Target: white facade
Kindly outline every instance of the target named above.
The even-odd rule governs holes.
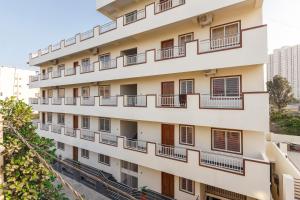
[[[6,98],[13,96],[20,100],[24,100],[27,104],[28,102],[29,97],[37,96],[35,95],[40,91],[38,90],[29,88],[29,77],[36,74],[35,71],[21,69],[10,67],[6,67],[2,66],[1,68],[0,66],[0,99],[4,100]]]
[[[40,88],[40,98],[30,98],[33,109],[40,111],[40,121],[37,125],[39,135],[56,140],[61,148],[57,153],[64,159],[72,159],[112,174],[117,181],[138,188],[146,187],[171,198],[186,200],[198,198],[202,200],[215,198],[220,199],[254,199],[269,200],[271,196],[270,189],[270,163],[266,155],[266,147],[265,134],[269,132],[269,108],[268,95],[265,91],[264,65],[267,61],[267,27],[262,24],[262,0],[227,0],[221,2],[217,0],[170,0],[157,2],[149,0],[138,1],[128,0],[97,0],[97,10],[111,18],[112,22],[92,29],[31,54],[29,64],[40,67],[40,74],[31,77],[30,86],[34,88]],[[124,168],[123,162],[129,162],[133,169]]]
[[[272,79],[275,75],[279,75],[287,79],[289,82],[293,90],[294,97],[296,98],[300,98],[300,45],[290,46],[283,47],[279,49],[274,50],[273,54],[269,55],[267,66],[267,70],[268,80],[272,80]]]

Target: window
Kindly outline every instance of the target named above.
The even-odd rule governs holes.
[[[102,85],[100,86],[99,87],[99,96],[108,97],[110,96],[110,86],[108,85]]]
[[[240,96],[240,80],[240,76],[231,76],[233,77],[228,77],[212,78],[212,95],[215,96],[222,96],[233,97]]]
[[[110,119],[108,118],[99,118],[99,130],[104,132],[108,132],[112,131],[110,129]]]
[[[191,80],[180,80],[180,94],[193,94],[194,92],[194,80],[190,79]]]
[[[90,65],[90,59],[88,58],[86,58],[82,60],[82,67],[89,67]]]
[[[57,148],[61,150],[64,150],[65,148],[65,144],[60,142],[57,142]]]
[[[188,34],[180,35],[179,37],[179,41],[178,42],[179,46],[181,46],[185,45],[185,43],[193,40],[193,33],[186,33]]]
[[[62,89],[58,89],[58,97],[60,98],[64,98],[65,96],[65,89],[61,88]]]
[[[99,57],[99,61],[105,63],[109,62],[111,59],[110,54],[103,54],[105,55],[100,55]]]
[[[121,183],[122,183],[133,188],[138,188],[138,178],[134,176],[124,173],[121,173]]]
[[[212,149],[214,150],[218,150],[235,153],[242,153],[241,145],[242,147],[241,131],[231,130],[212,129],[212,142],[213,146]]]
[[[88,160],[89,156],[89,151],[85,149],[81,149],[81,157],[87,158]]]
[[[180,183],[179,187],[181,188],[178,188],[182,191],[192,194],[194,194],[194,181],[184,178],[181,178],[180,176]]]
[[[235,36],[239,34],[240,32],[240,23],[238,22],[234,22],[229,24],[228,24],[212,28],[211,30],[211,34],[212,40],[223,39],[229,37]]]
[[[48,91],[48,97],[51,97],[49,98],[53,97],[53,91],[54,90],[50,89]]]
[[[82,90],[82,96],[85,97],[89,97],[90,95],[90,91],[89,87],[83,87]]]
[[[47,113],[47,121],[48,123],[52,123],[52,113]]]
[[[124,169],[126,169],[130,171],[137,172],[138,172],[138,165],[136,164],[125,161],[122,160],[121,163],[121,167]]]
[[[126,24],[131,23],[137,20],[137,10],[134,11],[129,13],[125,15],[126,19]]]
[[[89,129],[90,125],[90,118],[86,116],[82,116],[82,128],[85,129]]]
[[[60,124],[64,125],[65,121],[65,115],[63,114],[59,114],[61,113],[57,114],[57,118],[58,116],[57,120],[58,124]]]
[[[98,162],[106,165],[110,165],[110,157],[102,154],[98,154]]]
[[[192,126],[184,125],[180,125],[180,144],[190,145],[194,145],[194,127]]]

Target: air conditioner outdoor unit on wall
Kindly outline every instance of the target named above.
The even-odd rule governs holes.
[[[211,24],[213,21],[213,15],[211,14],[205,14],[203,15],[202,15],[197,18],[199,25],[201,25],[201,27],[207,26]]]

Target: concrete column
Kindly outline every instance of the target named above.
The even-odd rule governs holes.
[[[282,199],[285,200],[293,200],[294,198],[294,178],[292,176],[285,174],[283,174],[283,178],[281,179],[283,179],[282,184],[283,190]]]

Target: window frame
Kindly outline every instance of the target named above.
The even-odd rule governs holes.
[[[89,150],[83,149],[81,149],[81,157],[84,158],[89,159]],[[85,154],[86,154],[86,155],[85,156]]]
[[[191,33],[187,33],[179,35],[178,36],[178,46],[185,46],[185,44],[189,42],[194,40],[194,32],[189,32]],[[182,38],[186,38],[187,36],[191,36],[191,40],[189,41],[185,41],[184,39],[184,43],[181,44],[181,42]]]
[[[99,125],[99,126],[98,130],[101,132],[104,132],[111,133],[111,119],[109,118],[99,117],[99,123],[98,121]],[[101,120],[105,120],[104,121],[108,120],[109,124],[109,130],[101,130]],[[105,121],[104,124],[105,126]]]
[[[187,93],[183,95],[194,94],[195,92],[195,80],[193,79],[180,79],[179,82],[179,94],[183,94],[181,93],[182,85],[181,87],[182,82],[191,81],[192,81],[192,93]]]
[[[227,76],[211,77],[210,80],[210,96],[212,97],[216,97],[216,98],[220,97],[233,98],[241,97],[243,92],[242,91],[242,75],[229,75],[231,76]],[[226,82],[226,78],[227,79],[230,78],[238,78],[239,82],[239,86],[238,88],[239,92],[238,96],[227,96]],[[224,85],[223,87],[225,96],[224,94],[224,96],[220,95],[215,95],[214,92],[214,80],[216,80],[217,79],[224,79]]]
[[[238,25],[238,34],[242,35],[241,34],[241,20],[237,20],[239,21],[235,21],[223,24],[218,25],[210,28],[210,41],[212,40],[213,36],[213,30],[221,28],[223,28],[224,32],[223,34],[223,38],[227,37],[225,36],[226,30],[225,32],[225,27],[236,24]]]
[[[53,120],[53,113],[51,112],[47,112],[47,123],[48,123],[52,124]],[[49,118],[51,115],[51,120],[49,120]]]
[[[138,173],[139,166],[137,164],[122,160],[121,161],[121,169],[123,169],[136,173]],[[136,172],[135,170],[136,168]]]
[[[241,130],[230,129],[226,129],[212,128],[211,131],[211,150],[216,151],[228,153],[233,154],[243,155],[243,131]],[[235,151],[228,150],[228,142],[227,133],[229,132],[235,132],[239,133],[239,140],[240,150],[239,152]],[[214,146],[214,131],[224,131],[225,133],[225,147],[224,149],[216,148]]]
[[[181,177],[179,177],[179,190],[186,193],[193,195],[195,195],[195,181],[185,178]],[[192,191],[189,191],[188,188],[183,188],[182,181],[185,180],[186,184],[187,187],[188,183],[187,185],[188,181],[192,181]]]
[[[110,166],[111,161],[111,157],[103,154],[98,153],[98,161],[100,164],[104,164],[105,165]],[[108,159],[108,163],[104,162],[106,161],[105,157],[106,158]],[[100,159],[102,155],[103,157],[103,161],[100,161],[102,160]]]
[[[48,89],[47,92],[49,98],[52,98],[53,96],[53,89]]]
[[[82,87],[81,90],[81,96],[84,97],[90,97],[90,87],[86,86],[87,87]],[[87,90],[88,95],[87,96],[82,94],[84,93],[83,92],[86,88]]]
[[[86,129],[89,130],[90,128],[90,117],[88,116],[81,116],[81,127],[82,129]],[[88,125],[86,128],[84,125],[84,118],[87,119],[88,119]]]
[[[179,144],[185,145],[188,146],[195,146],[195,127],[192,125],[188,125],[180,124],[179,127]],[[181,128],[183,127],[188,127],[192,128],[192,144],[188,143],[186,143],[182,142]]]
[[[57,124],[61,125],[65,125],[65,114],[63,113],[57,113]],[[60,119],[63,119],[63,123],[60,122]],[[63,118],[60,117],[63,116]]]
[[[104,94],[106,89],[105,89],[107,86],[109,93],[108,91],[108,95],[105,95],[101,97],[110,97],[111,93],[111,86],[109,85],[99,85],[98,90],[99,96],[101,96],[101,95],[101,91],[104,87]]]
[[[81,60],[81,64],[83,68],[84,67],[83,63],[87,62],[89,64],[84,66],[90,66],[91,64],[91,59],[89,58],[85,58]]]
[[[57,142],[57,149],[64,151],[65,149],[65,144],[61,142]]]

